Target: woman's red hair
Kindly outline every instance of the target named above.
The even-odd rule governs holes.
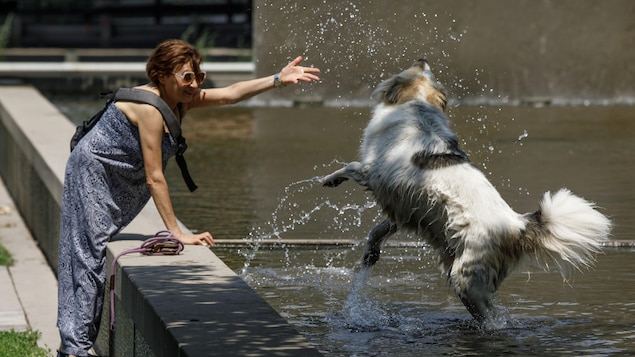
[[[191,64],[195,73],[200,72],[200,65],[202,57],[196,48],[192,45],[184,41],[176,39],[170,39],[161,43],[154,49],[149,58],[146,67],[146,74],[149,80],[156,84],[160,84],[159,80],[161,76],[166,76],[171,75],[177,68],[189,63]]]

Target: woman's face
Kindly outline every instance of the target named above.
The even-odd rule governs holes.
[[[195,72],[191,63],[187,63],[181,66],[178,66],[174,69],[172,74],[164,77],[164,83],[165,95],[169,98],[178,102],[188,103],[191,102],[194,96],[198,91],[204,80],[205,76],[204,72]]]

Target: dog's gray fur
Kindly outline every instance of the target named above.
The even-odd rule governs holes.
[[[577,268],[591,265],[600,249],[601,241],[607,239],[611,229],[611,221],[594,209],[595,205],[563,189],[554,194],[546,193],[537,212],[523,214],[514,212],[482,173],[470,163],[466,154],[462,151],[445,115],[446,97],[444,89],[434,78],[426,60],[419,60],[410,68],[380,83],[372,96],[377,102],[372,119],[365,130],[360,152],[360,162],[353,162],[321,179],[324,186],[335,187],[350,178],[371,191],[387,217],[370,232],[363,260],[365,267],[371,267],[379,260],[382,243],[401,228],[412,231],[429,242],[439,255],[442,271],[469,312],[481,323],[495,318],[493,295],[503,281],[525,256],[531,256],[544,265],[548,261],[555,262],[564,274],[568,265]]]

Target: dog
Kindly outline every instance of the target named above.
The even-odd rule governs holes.
[[[323,186],[334,187],[350,179],[370,190],[387,218],[370,231],[362,261],[364,269],[372,267],[379,259],[383,242],[399,230],[411,231],[428,242],[438,255],[441,271],[473,318],[480,323],[491,321],[498,316],[493,301],[494,294],[508,275],[526,258],[534,258],[538,264],[546,268],[553,262],[558,266],[565,280],[570,269],[592,266],[604,240],[608,240],[613,223],[597,210],[595,204],[573,194],[567,189],[545,193],[537,211],[523,214],[516,213],[504,200],[482,172],[474,166],[461,148],[445,114],[447,102],[445,89],[435,78],[427,61],[421,58],[411,67],[379,84],[370,97],[375,103],[371,119],[364,131],[359,160],[319,179]]]

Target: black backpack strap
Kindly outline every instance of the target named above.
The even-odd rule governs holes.
[[[180,125],[173,112],[163,100],[162,98],[149,91],[132,88],[119,88],[115,94],[114,100],[123,100],[141,102],[152,105],[160,111],[169,130],[174,139],[177,140],[182,134]]]
[[[104,92],[100,94],[100,98],[104,99],[108,99],[106,105],[89,119],[82,122],[82,124],[78,125],[75,132],[70,141],[70,151],[72,152],[81,139],[94,127],[101,118],[108,107],[113,100],[114,94],[113,92]],[[181,114],[182,114],[181,108],[179,109]]]
[[[191,192],[195,191],[197,187],[190,175],[183,154],[187,148],[186,142],[182,135],[181,127],[173,112],[163,100],[162,98],[149,91],[132,88],[119,88],[115,94],[114,100],[122,100],[140,102],[152,105],[160,111],[171,135],[178,144],[178,151],[176,155],[176,161],[185,182]],[[182,108],[179,103],[179,112],[182,118]]]

